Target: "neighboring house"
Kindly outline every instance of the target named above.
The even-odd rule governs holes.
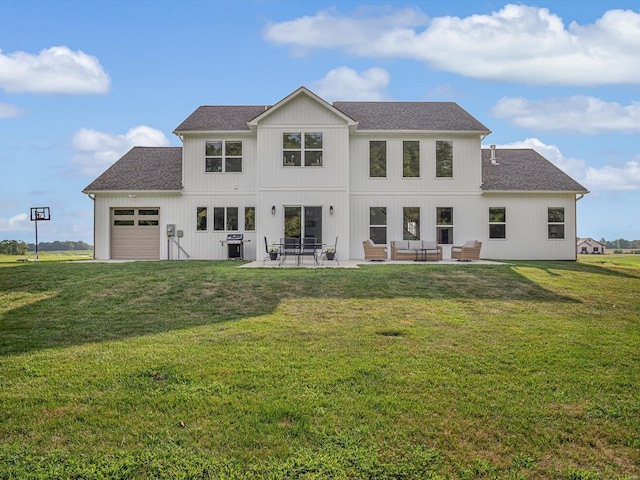
[[[482,241],[482,258],[576,260],[576,201],[588,191],[532,149],[481,149],[481,142],[491,131],[454,102],[335,102],[332,106],[303,86],[272,106],[201,106],[173,132],[182,140],[183,147],[135,147],[83,190],[94,200],[94,256],[99,259],[162,259],[173,258],[226,259],[229,253],[224,242],[230,233],[244,234],[244,258],[263,258],[265,235],[270,244],[285,236],[312,236],[329,245],[338,239],[338,258],[363,258],[362,241],[370,237],[379,245],[402,239],[437,240],[448,259],[451,245],[474,239]],[[167,228],[173,227],[177,236],[167,236]]]
[[[606,246],[603,244],[591,238],[578,238],[577,241],[577,250],[576,248],[578,254],[605,254]]]

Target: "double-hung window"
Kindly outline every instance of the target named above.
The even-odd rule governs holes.
[[[205,172],[222,173],[242,173],[242,141],[219,141],[207,141],[205,145]]]
[[[548,210],[548,239],[565,239],[565,222],[564,207],[549,207]]]
[[[323,165],[323,134],[320,132],[292,132],[288,133],[283,133],[283,166],[295,166],[314,167]]]
[[[387,177],[386,142],[387,141],[369,141],[369,176],[373,178]]]
[[[370,207],[370,218],[369,222],[370,226],[370,237],[374,244],[387,244],[387,207]]]
[[[489,207],[489,239],[506,239],[506,208],[502,207]]]
[[[439,244],[453,244],[453,207],[436,207],[436,239]]]
[[[436,178],[453,178],[453,141],[436,141]]]

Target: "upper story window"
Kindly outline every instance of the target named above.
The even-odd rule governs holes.
[[[207,141],[205,149],[205,172],[211,172],[220,173],[224,172],[231,173],[242,173],[242,141]]]
[[[436,141],[436,178],[453,178],[453,141]]]
[[[314,133],[294,132],[292,133],[283,133],[283,166],[303,166],[307,167],[322,166],[323,162],[323,133]]]
[[[387,176],[386,141],[369,141],[369,159],[370,177],[374,177],[378,178]]]
[[[420,141],[403,141],[403,177],[420,177]]]
[[[565,221],[564,208],[559,207],[557,208],[548,208],[548,239],[565,239]]]

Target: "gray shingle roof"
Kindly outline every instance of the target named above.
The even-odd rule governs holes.
[[[358,130],[417,130],[490,132],[489,129],[454,102],[334,102],[332,106],[358,122]],[[175,133],[202,131],[249,130],[247,123],[265,111],[266,106],[200,106],[186,120],[175,129]]]
[[[82,191],[86,192],[115,190],[120,191],[178,191],[182,189],[182,147],[134,147]]]
[[[468,131],[489,132],[489,129],[454,102],[334,102],[333,106],[358,122],[358,130],[423,130],[446,131]]]
[[[246,123],[265,111],[266,106],[200,106],[175,129],[175,133],[195,131],[225,131],[250,130]]]
[[[482,149],[482,178],[484,191],[566,191],[588,193],[587,189],[573,179],[533,149],[496,149],[496,158],[498,165],[491,165],[491,149]]]

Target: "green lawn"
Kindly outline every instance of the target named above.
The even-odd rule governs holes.
[[[233,262],[140,262],[112,264],[67,262],[0,263],[0,478],[83,478],[358,479],[485,478],[632,479],[640,475],[640,262],[627,255],[581,257],[580,262],[513,262],[509,265],[368,265],[358,269],[238,269]]]

